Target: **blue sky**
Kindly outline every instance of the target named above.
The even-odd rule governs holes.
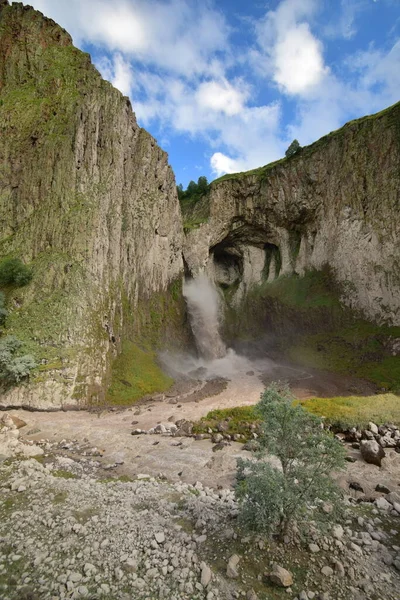
[[[70,32],[77,46],[91,53],[94,62],[104,76],[131,99],[139,124],[149,130],[168,153],[178,182],[187,185],[188,181],[205,174],[210,180],[225,173],[251,169],[280,158],[294,137],[304,146],[355,118],[378,111],[400,100],[400,0],[107,0],[30,0],[28,3],[58,22]]]

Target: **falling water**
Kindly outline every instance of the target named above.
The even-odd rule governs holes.
[[[196,278],[185,282],[183,293],[186,299],[187,304],[190,317],[191,326],[199,353],[205,360],[211,360],[222,358],[226,355],[226,348],[219,334],[219,300],[217,291],[211,281],[205,275],[201,275]]]

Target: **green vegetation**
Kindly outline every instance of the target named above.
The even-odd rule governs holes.
[[[254,406],[241,406],[232,408],[212,410],[206,416],[202,418],[195,424],[193,429],[194,433],[207,433],[209,429],[214,431],[218,431],[218,425],[222,422],[226,424],[226,428],[223,432],[231,435],[238,434],[242,435],[245,439],[250,439],[252,431],[250,426],[259,423],[259,419]]]
[[[63,470],[53,470],[51,474],[55,477],[59,478],[68,479],[77,479],[77,476],[69,471]]]
[[[392,423],[400,425],[400,397],[393,394],[381,394],[376,396],[362,397],[357,396],[347,397],[319,398],[312,398],[301,402],[302,406],[308,411],[321,417],[325,417],[328,424],[344,429],[355,427],[365,428],[368,424],[371,421],[379,425],[387,423]]]
[[[272,384],[263,394],[260,402],[255,408],[262,421],[262,431],[258,439],[260,449],[259,460],[238,460],[238,467],[236,492],[240,505],[240,521],[251,529],[269,534],[276,534],[282,541],[293,522],[309,518],[309,507],[325,500],[337,505],[341,494],[331,477],[331,472],[343,468],[345,450],[338,440],[331,434],[320,427],[320,419],[309,413],[299,404],[294,403],[294,398],[287,387]],[[268,454],[278,458],[281,469],[262,459]],[[311,518],[318,516],[315,511]]]
[[[363,378],[378,386],[383,391],[400,392],[400,361],[398,356],[393,356],[393,342],[400,337],[400,327],[375,324],[365,320],[360,315],[341,305],[342,287],[336,284],[329,270],[325,268],[320,271],[307,271],[302,278],[296,275],[282,276],[271,282],[265,281],[260,285],[252,288],[239,309],[228,306],[226,313],[225,334],[228,339],[257,339],[260,332],[260,325],[272,336],[276,336],[276,349],[291,361],[304,367],[320,369]],[[225,292],[225,297],[229,303],[229,296]]]
[[[18,351],[22,346],[21,342],[11,335],[0,339],[0,382],[4,382],[7,384],[13,384],[18,383],[22,380],[27,378],[32,370],[37,366],[34,358],[30,355],[18,355]]]
[[[193,181],[190,181],[185,191],[183,188],[183,184],[179,184],[177,187],[178,198],[181,204],[191,204],[199,201],[203,196],[207,194],[209,189],[209,185],[206,177],[201,175],[198,179],[197,183]]]
[[[354,427],[363,428],[371,421],[379,425],[387,423],[392,423],[400,425],[400,396],[388,393],[369,396],[333,397],[327,398],[312,398],[300,401],[302,405],[308,412],[325,419],[325,423],[341,429],[346,429]],[[232,408],[213,410],[195,424],[193,429],[194,433],[207,433],[209,428],[216,432],[220,423],[226,423],[227,427],[224,432],[231,435],[239,433],[246,439],[250,439],[252,431],[249,426],[254,425],[259,429],[260,417],[255,406],[239,406]]]
[[[301,148],[301,147],[297,139],[296,140],[295,138],[289,146],[285,153],[285,157],[288,158],[289,158],[297,153]]]
[[[0,292],[0,326],[4,326],[8,312],[5,308],[5,297],[4,293]]]
[[[5,258],[0,263],[0,285],[3,286],[14,285],[18,287],[21,287],[28,284],[32,278],[32,272],[19,258]]]
[[[400,337],[400,327],[379,326],[366,321],[357,320],[347,325],[316,334],[303,336],[290,347],[287,353],[290,359],[303,366],[324,369],[344,374],[348,374],[369,380],[384,390],[392,391],[396,393],[400,393],[400,361],[398,356],[392,356],[390,341]]]
[[[149,352],[145,352],[131,342],[125,341],[122,346],[122,352],[114,361],[112,367],[112,381],[107,393],[106,401],[112,404],[119,405],[129,405],[147,394],[166,391],[172,385],[173,380],[164,374],[156,363],[154,353]]]
[[[307,270],[303,276],[294,275],[285,275],[270,282],[265,281],[259,286],[255,286],[253,291],[256,296],[277,298],[281,302],[291,307],[311,309],[317,307],[342,308],[338,297],[337,297],[333,278],[328,267],[321,270]]]
[[[209,186],[206,176],[200,176],[197,183],[191,181],[185,191],[181,183],[177,188],[178,196],[180,202],[184,223],[184,229],[185,233],[198,228],[201,224],[206,222],[208,218],[208,205],[207,201],[208,196]]]

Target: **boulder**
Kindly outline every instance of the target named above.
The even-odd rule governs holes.
[[[368,427],[369,431],[373,432],[372,433],[377,435],[379,431],[378,432],[378,427],[375,423],[371,422],[369,422]]]
[[[230,557],[228,562],[227,569],[226,573],[229,578],[236,578],[239,576],[238,569],[238,565],[240,560],[239,556],[235,554]]]
[[[212,577],[212,573],[210,568],[206,563],[202,562],[200,566],[201,570],[201,579],[200,581],[202,586],[205,588],[209,585],[210,582]]]
[[[362,440],[360,448],[362,457],[367,463],[375,465],[381,467],[382,458],[384,458],[386,454],[382,447],[374,440]]]
[[[272,570],[269,576],[270,581],[276,585],[280,587],[290,587],[293,583],[293,577],[291,573],[276,563],[273,563]]]

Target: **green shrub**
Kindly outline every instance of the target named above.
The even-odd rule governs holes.
[[[334,436],[322,428],[320,419],[306,412],[301,405],[294,403],[294,398],[287,387],[272,384],[264,393],[255,409],[262,421],[262,432],[259,438],[260,452],[255,460],[238,460],[236,494],[240,504],[240,519],[242,523],[252,529],[270,534],[277,534],[280,540],[286,535],[292,522],[305,516],[310,507],[321,501],[328,500],[332,503],[338,502],[340,496],[338,488],[331,478],[331,472],[344,466],[344,449]],[[264,460],[266,454],[278,457],[280,465],[276,466]]]
[[[21,287],[28,284],[32,278],[32,272],[19,258],[8,258],[0,261],[0,285],[14,285]]]
[[[8,312],[5,308],[5,297],[3,293],[1,291],[0,294],[0,326],[3,326],[5,323],[6,318],[8,314]]]
[[[8,336],[0,339],[0,381],[3,380],[4,382],[13,384],[19,382],[29,376],[31,370],[37,366],[33,357],[29,355],[16,356],[15,354],[22,346],[21,342],[13,336]]]

